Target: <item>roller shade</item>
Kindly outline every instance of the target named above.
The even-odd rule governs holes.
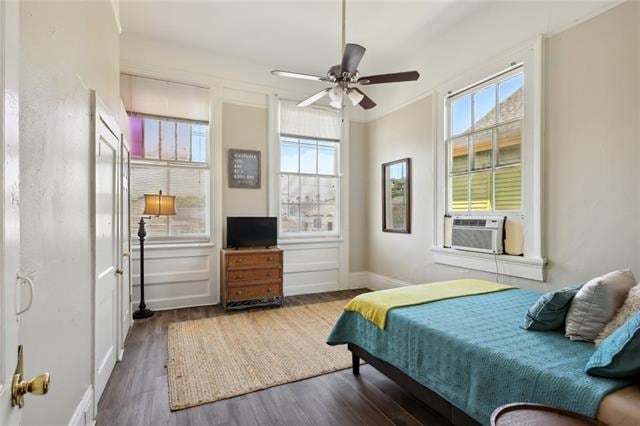
[[[205,122],[209,122],[209,89],[190,85],[165,81],[157,79],[135,76],[127,74],[120,74],[120,88],[121,96],[125,109],[129,112]]]
[[[341,138],[341,112],[337,111],[320,108],[308,107],[297,107],[296,102],[284,101],[280,101],[280,134],[314,138],[334,140],[339,141]]]

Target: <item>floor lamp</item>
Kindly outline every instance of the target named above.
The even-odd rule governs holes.
[[[140,219],[139,224],[138,233],[140,249],[140,300],[139,309],[133,313],[133,319],[143,319],[152,316],[154,312],[146,307],[144,292],[144,241],[146,237],[145,219],[149,220],[156,217],[176,214],[175,205],[175,196],[167,195],[163,195],[160,190],[158,194],[144,194],[145,205],[143,215]]]

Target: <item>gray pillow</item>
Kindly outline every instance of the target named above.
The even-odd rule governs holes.
[[[578,292],[573,299],[566,317],[565,335],[572,340],[594,341],[612,319],[617,311],[623,304],[629,291],[637,282],[630,270],[615,271],[593,279],[586,283]]]

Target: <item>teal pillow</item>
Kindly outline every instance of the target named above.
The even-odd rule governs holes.
[[[526,314],[522,327],[527,330],[538,331],[545,331],[560,329],[564,324],[567,313],[572,300],[582,286],[582,284],[580,284],[547,293],[541,296]]]
[[[640,311],[633,316],[623,325],[606,338],[596,350],[588,362],[586,368],[586,372],[591,375],[612,378],[628,378],[640,375]]]

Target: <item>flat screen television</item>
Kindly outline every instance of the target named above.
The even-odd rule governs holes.
[[[226,246],[229,248],[252,247],[271,247],[277,245],[277,217],[227,217],[227,242]]]

